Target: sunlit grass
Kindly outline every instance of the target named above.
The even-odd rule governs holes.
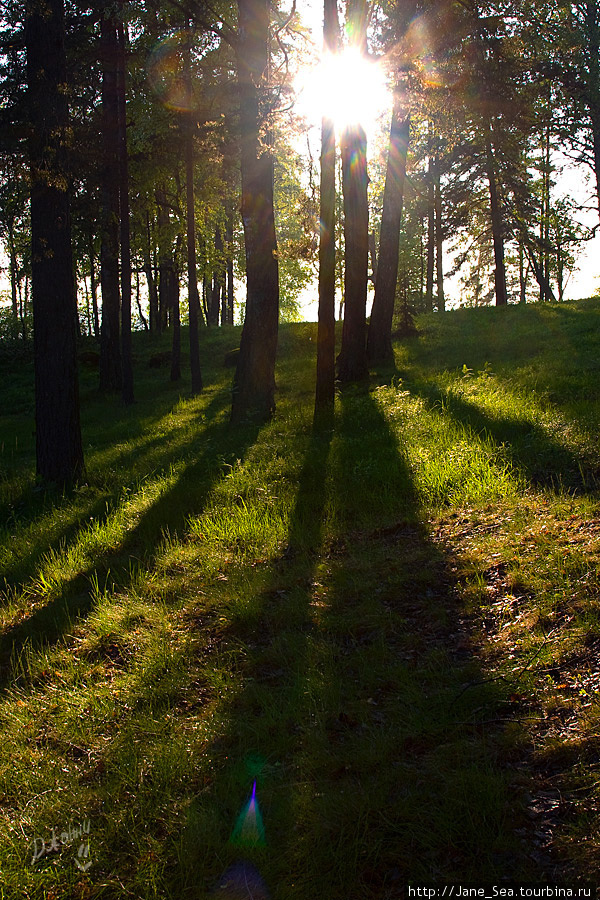
[[[238,335],[210,335],[204,347],[208,390],[192,401],[161,372],[146,371],[141,343],[137,408],[125,414],[116,400],[97,397],[91,374],[84,377],[84,432],[88,463],[88,485],[62,497],[33,491],[31,443],[2,460],[2,501],[10,511],[0,546],[4,574],[0,772],[0,868],[7,896],[35,898],[204,898],[239,854],[230,837],[255,783],[267,844],[245,849],[275,898],[301,900],[394,897],[411,881],[521,879],[547,877],[546,864],[531,854],[527,795],[551,791],[543,769],[561,774],[561,790],[585,793],[581,818],[558,826],[553,845],[575,872],[598,852],[589,817],[597,790],[596,635],[600,643],[600,531],[596,488],[598,403],[584,404],[595,362],[597,306],[502,311],[482,310],[424,319],[422,337],[397,345],[397,368],[366,389],[339,394],[333,432],[312,434],[315,326],[303,325],[282,329],[277,418],[261,430],[228,428],[229,379],[221,360]],[[90,818],[90,872],[78,871],[69,845],[31,864],[31,841]],[[26,434],[23,405],[8,414],[9,432]]]

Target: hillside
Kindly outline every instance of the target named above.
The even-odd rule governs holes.
[[[338,395],[334,431],[314,434],[311,426],[316,324],[281,327],[276,417],[264,428],[229,426],[231,370],[223,365],[225,353],[240,341],[237,327],[202,334],[203,395],[190,401],[187,380],[171,385],[167,368],[148,365],[169,343],[135,334],[136,405],[128,410],[97,393],[96,372],[81,363],[81,399],[87,480],[71,493],[46,493],[34,487],[32,368],[29,360],[0,359],[0,679],[0,828],[0,894],[10,898],[190,898],[267,896],[277,900],[384,900],[405,896],[408,884],[535,882],[565,885],[594,880],[600,868],[600,724],[598,715],[600,634],[600,452],[599,443],[600,300],[572,304],[463,310],[418,319],[419,337],[396,342],[396,369],[373,374],[370,386]],[[224,880],[249,879],[250,869],[229,869],[244,858],[258,873],[250,894],[223,888]]]

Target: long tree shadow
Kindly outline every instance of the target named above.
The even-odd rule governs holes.
[[[367,897],[397,896],[410,879],[438,881],[454,877],[483,878],[500,877],[508,863],[524,868],[510,823],[512,817],[506,780],[500,764],[494,726],[485,724],[498,717],[503,698],[499,686],[482,678],[459,602],[451,560],[431,540],[401,448],[377,402],[366,391],[342,394],[339,455],[336,474],[337,496],[344,496],[348,533],[332,568],[330,601],[326,613],[327,630],[337,634],[339,661],[346,671],[345,715],[327,735],[332,746],[330,777],[349,801],[337,828],[355,834],[352,864],[345,870],[347,892]],[[359,837],[371,828],[379,833],[373,844]],[[460,694],[465,683],[474,684],[473,690]]]
[[[86,485],[64,494],[52,490],[42,491],[32,486],[24,490],[20,496],[0,505],[0,519],[4,518],[8,528],[21,538],[18,557],[11,563],[5,564],[0,574],[0,586],[9,589],[21,583],[30,575],[37,562],[53,550],[67,551],[69,543],[81,537],[81,531],[92,521],[103,525],[122,499],[123,490],[132,487],[123,480],[130,474],[135,481],[168,468],[174,457],[184,457],[198,440],[197,434],[179,441],[165,428],[161,434],[139,439],[140,431],[126,436],[128,446],[135,440],[134,446],[107,450],[101,447],[95,452],[102,457],[101,471],[109,467],[115,471],[112,482],[98,499],[96,495],[100,485],[96,483],[100,473],[92,473],[91,502],[86,502]],[[209,428],[214,420],[230,403],[228,392],[220,390],[202,412],[203,429]],[[149,420],[153,429],[159,427],[161,419],[168,420],[172,410],[172,404]],[[47,528],[35,527],[33,539],[27,532],[28,526],[44,515],[48,518]]]
[[[507,461],[533,485],[551,488],[555,490],[566,489],[581,493],[595,489],[600,483],[600,468],[597,460],[578,455],[558,439],[551,436],[546,429],[527,419],[487,415],[479,406],[455,391],[445,390],[430,382],[415,381],[407,378],[403,384],[412,394],[421,398],[430,409],[449,416],[458,424],[466,427],[479,437],[493,440],[501,449]]]
[[[330,443],[314,436],[306,455],[284,555],[253,574],[254,603],[221,636],[234,650],[244,686],[223,710],[226,725],[206,751],[213,776],[211,788],[191,800],[185,842],[183,883],[204,870],[207,889],[218,865],[233,861],[240,848],[223,849],[239,808],[256,778],[267,834],[267,847],[241,848],[260,867],[276,898],[400,898],[408,882],[441,882],[461,878],[485,880],[534,877],[543,874],[521,845],[515,829],[522,823],[522,805],[508,777],[503,755],[510,742],[498,723],[510,717],[506,685],[486,679],[479,666],[464,612],[459,604],[453,563],[429,537],[403,454],[378,404],[366,392],[344,393],[336,431]],[[205,835],[210,821],[213,838],[199,847],[199,834]]]
[[[32,649],[54,643],[71,628],[75,620],[88,614],[94,599],[94,583],[114,589],[126,589],[137,565],[149,569],[153,566],[163,536],[167,533],[173,535],[185,527],[190,516],[200,511],[212,487],[225,471],[229,460],[242,458],[256,439],[258,428],[252,425],[233,427],[224,422],[206,430],[201,450],[197,458],[185,466],[173,484],[146,507],[116,546],[99,550],[87,568],[66,581],[48,603],[35,609],[32,614],[0,635],[0,686],[6,687],[11,671],[11,659],[26,643]],[[218,395],[212,402],[219,407],[223,401]],[[190,438],[190,447],[197,443],[197,439]]]
[[[240,663],[246,688],[237,695],[224,715],[228,726],[205,752],[216,775],[214,790],[217,806],[207,806],[204,796],[193,798],[188,809],[188,825],[183,839],[185,866],[181,874],[183,884],[198,883],[198,873],[202,871],[208,896],[221,896],[216,886],[220,866],[233,864],[240,855],[252,858],[271,884],[283,875],[276,866],[285,864],[280,855],[294,833],[299,795],[303,790],[297,757],[301,751],[303,736],[311,726],[312,714],[306,688],[306,676],[315,624],[311,606],[320,558],[327,493],[326,487],[331,431],[313,429],[301,471],[286,544],[280,555],[266,566],[253,568],[253,604],[233,618],[229,630],[221,634],[221,641],[244,646]],[[255,779],[258,784],[258,796],[268,818],[268,850],[241,842],[226,844],[241,802]],[[207,832],[207,818],[211,821],[212,844],[198,838]]]

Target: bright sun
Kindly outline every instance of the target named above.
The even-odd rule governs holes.
[[[384,73],[381,66],[360,54],[358,50],[350,48],[339,53],[324,55],[316,66],[298,75],[297,82],[301,93],[300,104],[307,117],[318,120],[323,116],[332,118],[338,131],[348,125],[361,123],[367,132],[373,127],[378,117],[390,104],[390,96]]]

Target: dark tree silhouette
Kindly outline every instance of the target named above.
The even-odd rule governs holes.
[[[368,368],[366,350],[366,308],[369,250],[367,182],[367,142],[365,130],[358,122],[347,126],[342,132],[341,145],[344,222],[345,265],[344,270],[344,319],[342,333],[342,343],[337,362],[339,379],[343,383],[364,380],[368,375]],[[368,11],[365,0],[351,0],[348,4],[348,27],[353,43],[362,53],[366,53],[366,35]]]
[[[185,143],[186,178],[187,244],[187,262],[189,325],[191,388],[192,397],[202,392],[203,385],[200,365],[199,346],[199,322],[200,306],[197,281],[194,180],[194,132],[196,124],[195,114],[191,110],[187,115]]]
[[[391,339],[392,324],[398,274],[399,240],[403,205],[407,150],[409,138],[410,120],[397,94],[394,104],[390,129],[390,135],[380,234],[379,256],[375,286],[375,292],[368,333],[367,352],[371,364],[393,362],[394,357]]]
[[[320,174],[320,231],[319,254],[319,290],[316,387],[315,400],[315,419],[321,418],[329,422],[333,415],[335,392],[335,131],[333,119],[323,117],[322,124]],[[324,48],[330,52],[335,52],[339,45],[339,26],[336,0],[324,0]]]
[[[275,410],[275,362],[277,346],[279,310],[279,278],[273,200],[273,158],[269,148],[261,145],[259,95],[264,95],[268,70],[269,0],[238,0],[238,37],[236,48],[240,109],[239,113],[241,146],[242,214],[245,244],[247,291],[246,311],[238,361],[234,380],[231,419],[236,422],[245,419],[268,420]]]
[[[118,83],[118,63],[119,47],[116,18],[110,10],[104,10],[101,19],[102,97],[102,142],[103,146],[101,246],[101,280],[102,302],[100,353],[100,386],[102,390],[111,391],[120,390],[122,383],[120,344],[119,231],[119,138],[117,125],[119,116]]]
[[[27,3],[26,23],[27,74],[31,132],[29,144],[31,192],[32,284],[34,324],[35,395],[37,475],[45,481],[65,484],[75,481],[82,474],[84,463],[80,428],[76,347],[76,306],[73,270],[66,150],[69,120],[64,34],[64,8],[62,0],[46,0],[44,6],[34,2]]]
[[[122,366],[122,401],[128,405],[134,403],[131,325],[131,302],[132,290],[130,232],[130,214],[126,109],[126,53],[125,32],[122,14],[117,23],[117,45],[118,49],[117,66],[118,118],[119,167],[119,206],[121,257],[121,344]]]

